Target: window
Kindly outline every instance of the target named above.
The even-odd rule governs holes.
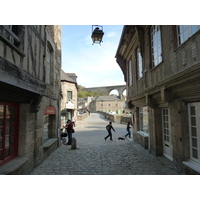
[[[190,156],[191,160],[192,160],[200,164],[200,102],[196,103],[192,103],[188,104],[189,123],[189,127],[190,141]]]
[[[0,25],[0,34],[2,34],[2,36],[8,40],[10,40],[8,41],[17,47],[19,47],[20,41],[18,37],[19,33],[19,26],[17,25]]]
[[[128,67],[129,79],[129,86],[133,85],[132,84],[132,63],[130,59]]]
[[[143,72],[142,74],[143,71],[142,58],[139,48],[137,50],[137,78],[139,79],[143,77]]]
[[[51,56],[51,51],[49,47],[47,47],[47,60],[46,75],[46,83],[49,84],[50,84],[51,76],[51,59],[52,61]]]
[[[0,165],[1,165],[7,162],[17,156],[18,152],[18,127],[19,121],[18,123],[19,115],[19,109],[18,104],[8,103],[1,103],[0,101]]]
[[[151,36],[151,46],[152,62],[152,66],[153,68],[157,66],[158,64],[162,62],[162,50],[161,37],[161,33],[160,26],[158,25],[153,25],[150,30]]]
[[[200,25],[179,25],[177,29],[178,31],[178,40],[180,46],[183,43],[190,37],[199,30],[200,30]]]
[[[139,127],[140,131],[142,131],[146,133],[150,132],[149,131],[148,118],[148,108],[146,107],[140,107],[139,110]]]
[[[67,98],[68,102],[70,100],[72,100],[72,91],[67,91]]]

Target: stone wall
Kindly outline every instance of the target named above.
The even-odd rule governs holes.
[[[119,123],[123,124],[127,124],[128,122],[132,122],[132,117],[131,116],[129,117],[118,115],[114,115],[107,113],[99,111],[96,113],[102,113],[100,114],[104,115],[104,117],[110,121]]]

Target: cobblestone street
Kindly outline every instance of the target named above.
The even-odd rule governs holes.
[[[148,150],[143,149],[140,145],[133,141],[132,138],[128,138],[124,141],[118,140],[118,137],[123,137],[126,133],[126,125],[113,123],[113,127],[117,131],[113,133],[113,141],[109,140],[109,137],[105,142],[104,138],[107,134],[105,127],[109,122],[99,114],[91,114],[88,118],[83,121],[76,124],[75,131],[76,131],[72,136],[76,138],[77,144],[77,149],[73,150],[72,151],[71,146],[62,145],[53,152],[41,165],[34,169],[31,175],[179,175],[174,169],[170,161],[163,157],[155,157],[149,154]]]

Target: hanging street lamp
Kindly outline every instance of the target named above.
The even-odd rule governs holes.
[[[91,37],[94,45],[94,43],[99,43],[99,45],[102,41],[103,43],[102,39],[104,34],[103,30],[103,26],[93,25],[92,26],[92,36]]]

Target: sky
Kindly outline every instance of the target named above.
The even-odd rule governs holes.
[[[123,73],[122,73],[121,69],[117,63],[115,57],[122,31],[124,25],[102,25],[104,34],[103,38],[103,42],[101,45],[97,44],[92,45],[92,41],[91,37],[92,33],[92,25],[62,25],[62,68],[64,72],[69,73],[75,73],[77,76],[77,84],[86,87],[97,87],[106,86],[121,85],[125,85]]]

